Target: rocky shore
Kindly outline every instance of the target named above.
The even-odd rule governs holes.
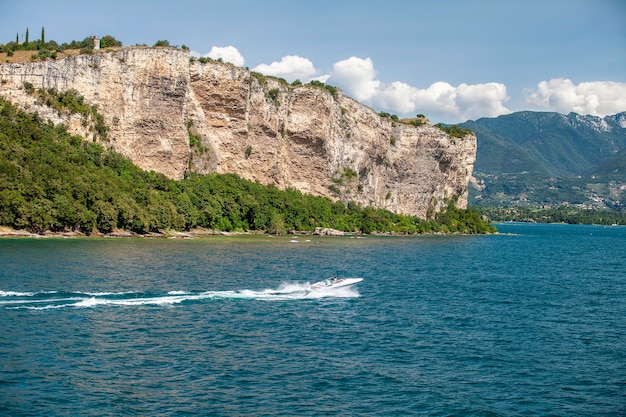
[[[46,231],[40,233],[36,233],[21,229],[18,230],[6,227],[0,226],[0,237],[24,237],[35,238],[58,237],[70,238],[81,237],[93,237],[100,238],[104,237],[113,238],[172,238],[190,239],[198,237],[213,236],[257,235],[266,235],[267,233],[250,231],[246,232],[233,232],[221,231],[198,228],[183,232],[168,230],[144,234],[140,234],[124,230],[115,230],[109,233],[93,232],[89,234],[73,231],[62,231],[58,232]],[[330,236],[343,236],[347,233],[334,229],[317,227],[314,232],[302,231],[295,231],[289,232],[286,234]]]

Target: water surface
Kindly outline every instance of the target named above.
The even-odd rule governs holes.
[[[492,236],[356,237],[217,237],[188,240],[101,239],[0,239],[0,414],[16,416],[109,416],[248,415],[269,416],[366,415],[370,416],[447,415],[625,415],[626,406],[626,227],[506,224],[497,226],[503,234]],[[333,275],[365,278],[354,290],[307,295],[307,284]]]

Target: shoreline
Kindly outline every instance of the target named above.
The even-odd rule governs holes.
[[[278,235],[264,232],[253,231],[239,232],[230,232],[198,228],[183,232],[167,230],[143,234],[122,230],[115,230],[109,233],[95,232],[89,234],[73,231],[66,231],[58,232],[46,231],[42,233],[35,233],[22,229],[14,229],[0,225],[0,238],[31,238],[35,239],[44,238],[102,238],[169,239],[192,239],[204,237],[255,236],[277,237],[281,236],[285,237],[304,236],[336,237],[373,236],[401,237],[404,236],[437,236],[474,235],[457,232],[446,233],[442,232],[437,232],[414,234],[406,234],[391,232],[379,232],[367,234],[356,232],[345,232],[329,228],[318,228],[313,231],[288,231],[287,233]],[[499,233],[484,233],[487,235]]]
[[[109,233],[95,232],[88,234],[82,232],[70,231],[64,231],[58,232],[46,231],[42,233],[36,233],[21,229],[14,229],[6,227],[0,227],[0,238],[4,237],[9,238],[13,237],[18,238],[125,238],[148,239],[192,239],[197,237],[212,236],[262,235],[269,235],[265,233],[243,232],[233,232],[219,231],[204,229],[196,229],[184,232],[174,231],[164,231],[141,234],[124,230],[115,230]]]
[[[18,238],[126,238],[149,239],[191,239],[200,237],[217,236],[299,236],[347,236],[362,235],[362,233],[354,232],[343,232],[338,230],[327,228],[317,228],[313,231],[289,231],[285,234],[277,235],[269,233],[257,231],[240,231],[232,232],[198,228],[187,231],[164,230],[157,232],[152,232],[144,234],[118,229],[108,233],[96,232],[88,234],[82,232],[72,231],[62,231],[58,232],[46,231],[42,233],[37,233],[22,229],[14,229],[4,226],[0,226],[0,238],[5,237],[9,238],[13,237]],[[379,235],[391,235],[391,233],[382,233]]]

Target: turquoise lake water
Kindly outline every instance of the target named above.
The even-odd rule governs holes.
[[[0,239],[0,415],[13,416],[450,416],[626,416],[626,227],[502,224],[499,236],[364,237],[218,237],[187,240],[97,239]],[[365,279],[353,289],[315,295],[306,293],[307,284],[335,275]]]

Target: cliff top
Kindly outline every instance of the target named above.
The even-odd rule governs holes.
[[[17,63],[32,62],[40,60],[37,50],[17,50],[13,52],[13,56],[9,56],[7,52],[0,52],[0,64],[5,63]],[[65,50],[57,52],[56,60],[58,60],[70,57],[81,55],[81,49],[65,49]],[[124,47],[108,47],[93,51],[94,54],[99,53],[113,52],[124,49]],[[38,57],[34,59],[33,57]]]

